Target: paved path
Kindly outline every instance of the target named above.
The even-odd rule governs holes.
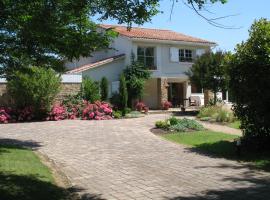
[[[74,187],[81,188],[80,193],[89,199],[121,199],[125,200],[134,199],[168,199],[172,200],[219,199],[239,200],[258,199],[266,200],[270,199],[270,174],[252,170],[246,165],[223,159],[210,157],[183,146],[172,143],[154,135],[149,131],[156,120],[165,119],[168,115],[150,115],[144,118],[106,121],[73,121],[69,120],[57,122],[44,122],[0,125],[0,138],[18,139],[26,144],[39,145],[39,151],[49,156],[63,171],[67,175]]]

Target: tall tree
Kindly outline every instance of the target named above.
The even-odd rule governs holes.
[[[230,68],[229,69],[230,80],[229,85],[230,90],[233,94],[235,103],[234,106],[235,115],[241,120],[241,126],[244,131],[244,136],[253,138],[254,142],[256,137],[262,142],[267,144],[266,146],[269,150],[270,138],[270,65],[270,21],[266,19],[261,19],[254,22],[249,31],[249,36],[248,40],[237,45],[235,54],[233,55],[229,64]]]
[[[32,65],[46,67],[51,67],[59,71],[63,70],[63,63],[65,59],[70,59],[79,58],[80,55],[87,56],[92,52],[99,49],[107,48],[113,35],[111,31],[102,33],[96,31],[96,26],[93,22],[89,21],[89,10],[90,6],[88,1],[50,0],[2,0],[0,3],[0,65],[2,65],[2,73],[7,73],[7,75],[15,70]]]
[[[102,20],[110,18],[116,19],[120,23],[128,24],[130,28],[133,23],[142,25],[143,23],[151,20],[151,18],[159,12],[158,4],[162,0],[118,0],[116,1],[108,0],[15,0],[0,0],[0,76],[4,74],[9,77],[13,71],[29,66],[39,66],[47,68],[53,68],[59,71],[63,70],[63,64],[66,59],[70,60],[79,58],[81,56],[89,56],[93,51],[108,48],[111,40],[116,34],[112,30],[102,31],[98,31],[97,27],[90,19],[90,17],[98,15]],[[201,8],[205,3],[225,2],[225,0],[185,0],[189,4],[194,4]]]
[[[187,74],[189,77],[192,83],[193,83],[199,87],[205,89],[211,90],[214,94],[214,102],[216,105],[217,97],[217,92],[219,92],[224,91],[227,87],[228,80],[226,72],[226,67],[223,63],[224,55],[224,53],[220,51],[215,53],[211,52],[207,52],[197,59],[190,69]]]

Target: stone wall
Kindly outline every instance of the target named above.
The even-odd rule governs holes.
[[[9,98],[7,94],[6,87],[6,83],[0,83],[0,106],[3,105],[8,105],[9,103]]]
[[[74,95],[78,93],[79,92],[81,87],[81,83],[62,83],[61,85],[61,89],[59,93],[56,98],[56,101],[60,101],[64,99],[66,95],[67,96],[70,95]],[[0,83],[0,106],[8,106],[10,104],[10,100],[7,93],[6,88],[6,83]]]
[[[63,100],[66,96],[70,95],[74,95],[78,94],[79,90],[80,92],[81,87],[81,83],[62,83],[61,85],[61,89],[59,93],[56,98],[57,101],[59,101]]]

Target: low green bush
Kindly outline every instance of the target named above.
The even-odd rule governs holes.
[[[174,117],[172,117],[168,119],[163,121],[157,121],[155,124],[156,128],[160,128],[162,129],[175,131],[180,132],[193,131],[197,131],[204,130],[204,127],[199,123],[196,120],[184,118],[182,119],[178,119]]]
[[[186,128],[183,124],[179,123],[171,126],[170,125],[170,130],[178,132],[186,132],[188,130],[187,127]]]
[[[113,111],[113,117],[116,119],[118,119],[122,117],[122,111],[118,110],[117,111]]]
[[[170,119],[169,117],[169,122],[171,126],[175,125],[179,123],[179,119],[178,119],[175,117],[171,117]]]
[[[131,108],[126,108],[126,112],[125,110],[126,114],[127,114],[133,111],[132,110]]]
[[[163,121],[158,121],[155,123],[155,127],[157,128],[164,129],[169,129],[170,125],[167,120]]]
[[[192,119],[182,118],[184,119],[180,119],[178,123],[177,124],[177,125],[181,125],[187,129],[188,130],[195,130],[197,131],[204,130],[204,128],[201,124],[196,121]]]

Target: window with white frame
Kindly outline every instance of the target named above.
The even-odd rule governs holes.
[[[179,49],[179,61],[182,62],[192,62],[193,60],[193,55],[192,50],[188,49]]]
[[[146,65],[144,66],[151,70],[156,70],[155,59],[155,48],[153,47],[138,47],[137,50],[137,60],[143,64]]]

